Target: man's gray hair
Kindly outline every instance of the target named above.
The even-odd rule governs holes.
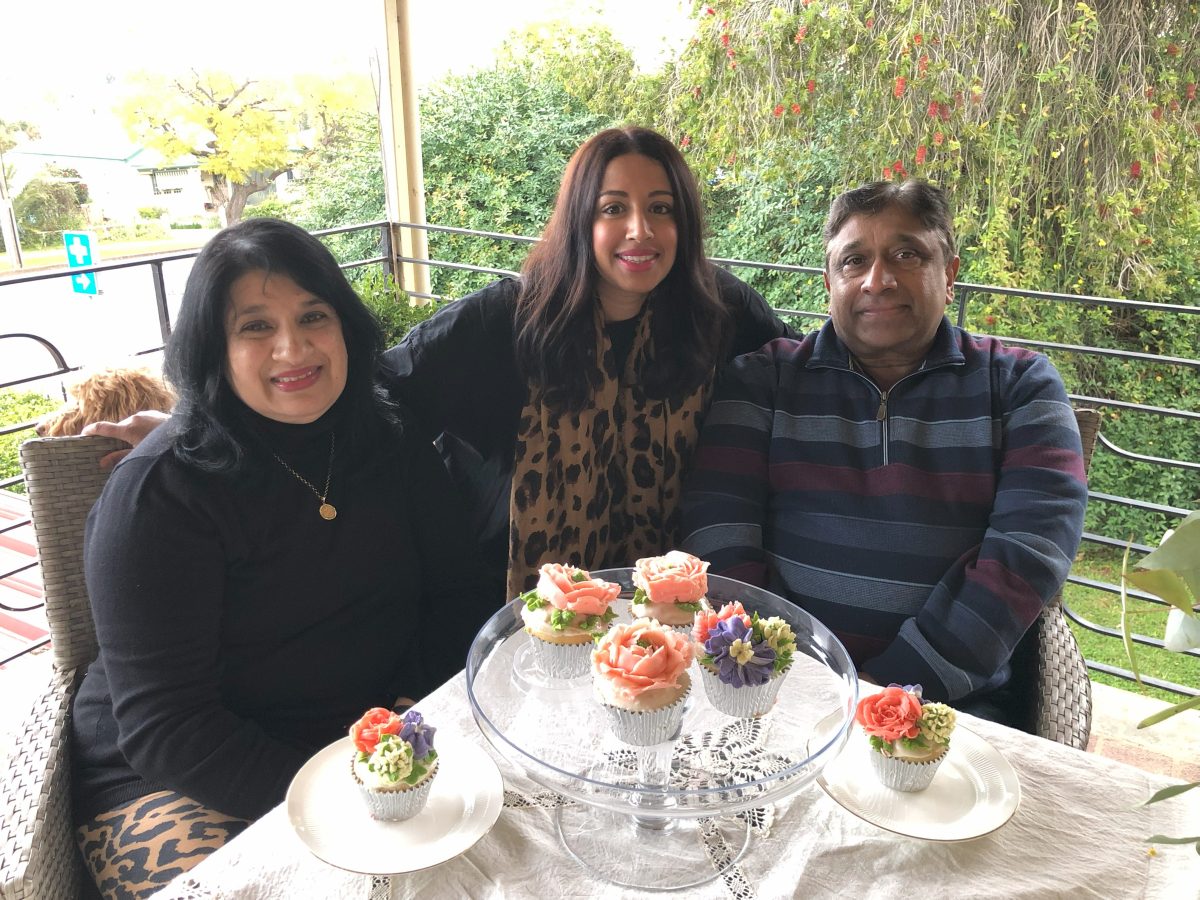
[[[844,192],[833,201],[824,228],[823,235],[827,270],[829,244],[842,229],[849,218],[855,215],[875,215],[890,207],[898,207],[920,221],[923,226],[937,234],[947,263],[956,255],[951,213],[945,193],[939,188],[923,180],[910,179],[902,182],[878,181]]]

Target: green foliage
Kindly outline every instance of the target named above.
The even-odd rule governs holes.
[[[430,317],[440,306],[436,301],[418,305],[412,303],[405,292],[398,286],[392,277],[375,266],[353,273],[354,286],[359,295],[380,321],[384,334],[386,346],[390,347],[399,343],[412,327]]]
[[[448,78],[421,96],[422,141],[429,222],[477,230],[534,236],[540,233],[550,213],[565,164],[579,144],[595,132],[615,123],[538,69],[513,64]],[[431,257],[513,271],[519,269],[527,251],[526,245],[431,232],[429,242]],[[446,296],[460,296],[485,284],[496,276],[433,269],[434,292]]]
[[[156,221],[161,219],[167,215],[168,211],[165,207],[155,206],[144,206],[137,209],[138,215],[142,220]]]
[[[42,415],[58,408],[62,404],[40,393],[8,389],[0,390],[0,425],[7,426],[35,420]],[[0,481],[20,474],[18,451],[19,444],[35,436],[33,430],[26,430],[0,436]],[[24,494],[24,487],[19,485],[9,489]]]
[[[248,203],[243,212],[242,219],[257,218],[274,218],[288,220],[292,220],[293,203],[285,201],[274,195],[268,195],[255,202]]]
[[[85,222],[81,202],[87,195],[87,187],[73,180],[67,170],[47,166],[43,172],[31,179],[14,200],[14,211],[22,237],[22,244],[37,248],[54,246],[62,242],[62,231],[79,229]]]

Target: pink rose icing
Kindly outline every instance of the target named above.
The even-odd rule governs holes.
[[[660,688],[677,687],[681,676],[692,662],[692,648],[686,637],[660,625],[657,621],[642,617],[629,624],[617,623],[602,637],[592,654],[594,677],[609,680],[614,694],[626,700],[632,700],[647,691]]]
[[[542,566],[536,590],[539,597],[545,600],[557,609],[570,611],[582,616],[603,615],[620,593],[620,585],[592,578],[588,572],[569,565],[550,563]]]
[[[693,603],[701,599],[707,591],[707,571],[709,563],[683,551],[673,550],[662,556],[637,559],[632,582],[644,591],[651,604],[681,603]]]
[[[751,624],[751,617],[740,602],[734,601],[723,605],[719,611],[702,610],[696,614],[692,632],[692,639],[702,646],[718,623],[736,616],[740,617],[749,628]]]

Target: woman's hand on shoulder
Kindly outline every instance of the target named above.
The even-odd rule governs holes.
[[[140,411],[116,423],[104,421],[90,424],[82,430],[82,435],[97,435],[115,438],[130,444],[132,448],[137,446],[156,428],[170,418],[169,414],[156,411]],[[101,458],[100,463],[102,469],[110,470],[131,451],[129,450],[116,450]]]

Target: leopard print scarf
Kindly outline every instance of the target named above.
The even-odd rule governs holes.
[[[618,378],[616,359],[597,303],[596,326],[597,358],[602,360],[602,381],[588,407],[578,413],[557,413],[545,407],[532,387],[518,426],[510,503],[510,558],[508,594],[511,598],[535,585],[537,569],[546,562],[562,562],[590,569],[632,565],[636,558],[664,553],[678,542],[682,480],[698,439],[700,419],[712,389],[712,378],[677,402],[647,397],[641,386],[641,373],[654,354],[650,338],[651,310],[643,313],[623,371]]]

